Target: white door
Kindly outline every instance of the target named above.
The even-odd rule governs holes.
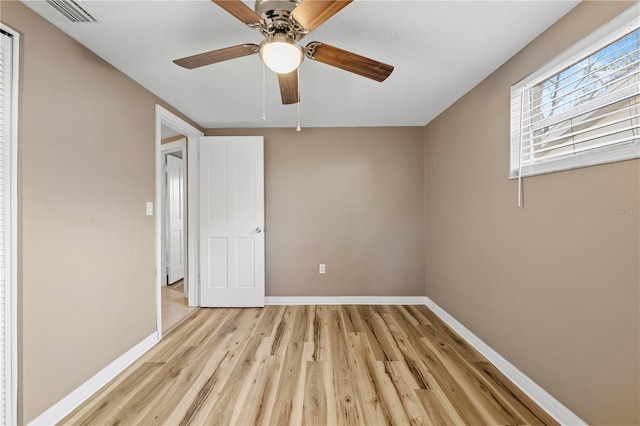
[[[262,137],[200,137],[200,261],[201,273],[200,304],[204,307],[264,307],[265,285],[264,192],[264,158]]]
[[[167,177],[168,229],[168,283],[170,284],[184,278],[184,210],[183,205],[184,195],[183,191],[184,185],[183,178],[183,160],[173,155],[167,155]]]

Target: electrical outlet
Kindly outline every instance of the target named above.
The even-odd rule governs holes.
[[[320,264],[319,267],[319,274],[325,274],[326,272],[326,268],[325,264]]]
[[[146,205],[146,215],[148,216],[152,216],[153,214],[153,202],[147,202]]]

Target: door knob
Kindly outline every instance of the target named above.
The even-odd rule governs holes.
[[[258,226],[255,230],[256,233],[261,233],[262,231],[263,230],[259,227]]]

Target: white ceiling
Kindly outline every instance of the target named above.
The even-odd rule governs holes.
[[[305,38],[301,44],[316,40],[396,66],[386,82],[380,83],[310,60],[305,60],[300,68],[301,122],[303,127],[380,126],[420,126],[426,124],[476,85],[576,5],[580,1],[450,1],[356,0]],[[209,0],[183,1],[144,0],[140,1],[83,1],[99,22],[92,24],[73,24],[65,21],[44,1],[22,1],[30,7],[120,70],[204,127],[296,127],[297,105],[282,106],[276,76],[270,70],[266,71],[266,121],[262,120],[263,91],[262,80],[262,64],[257,54],[192,70],[186,70],[172,63],[174,59],[243,43],[258,43],[264,38],[258,31],[250,29]],[[254,1],[246,2],[253,9]]]

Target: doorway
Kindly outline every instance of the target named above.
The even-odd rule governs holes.
[[[177,133],[165,125],[161,125],[161,156],[163,168],[162,172],[161,221],[162,226],[161,251],[162,261],[161,274],[161,295],[162,329],[163,333],[168,332],[194,312],[197,308],[189,305],[188,299],[190,283],[185,274],[187,260],[186,245],[186,235],[187,223],[185,215],[187,211],[186,198],[187,187],[186,146],[186,136]]]
[[[197,144],[198,139],[204,133],[157,104],[156,109],[156,202],[155,210],[156,238],[156,327],[159,338],[195,311],[199,305],[197,286],[196,264],[189,249],[194,237],[194,221],[189,222],[189,200],[195,197],[190,197],[189,182],[191,173],[189,167],[191,160],[188,155],[189,147]]]

